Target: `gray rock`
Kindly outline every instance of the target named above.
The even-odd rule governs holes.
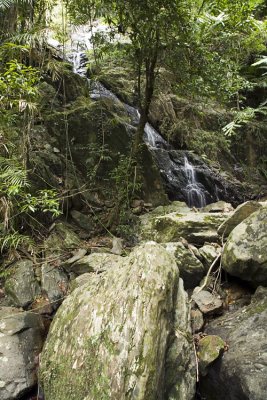
[[[36,297],[40,295],[41,293],[40,287],[36,279],[35,275],[32,261],[28,260],[22,260],[15,263],[13,267],[13,272],[11,276],[6,280],[5,287],[5,291],[11,301],[13,305],[20,307],[26,308],[34,301]]]
[[[93,253],[83,257],[71,265],[65,265],[64,267],[67,272],[73,272],[76,276],[79,275],[92,272],[97,273],[101,273],[106,270],[114,267],[121,262],[122,257],[118,255],[107,253]]]
[[[11,400],[21,398],[21,396],[33,388],[37,381],[37,375],[36,370],[38,362],[38,356],[42,348],[44,333],[44,329],[40,316],[30,312],[21,312],[17,309],[8,307],[0,308],[0,396],[1,400]]]
[[[176,261],[178,267],[180,272],[180,276],[184,282],[185,289],[194,288],[198,285],[205,274],[205,269],[202,263],[195,257],[194,253],[185,247],[180,241],[176,243],[167,243],[164,245],[167,251],[175,257]]]
[[[193,333],[195,333],[201,331],[204,325],[204,320],[202,312],[198,309],[192,309],[191,312],[191,325]]]
[[[77,234],[73,231],[69,225],[61,222],[55,224],[51,233],[48,238],[44,242],[44,249],[47,256],[53,255],[53,257],[56,255],[61,256],[64,251],[69,251],[80,247],[81,242]]]
[[[233,206],[231,204],[224,201],[219,201],[215,203],[212,203],[204,207],[201,211],[206,212],[212,213],[215,212],[219,212],[228,213],[234,210]]]
[[[222,259],[222,266],[229,274],[240,278],[251,283],[254,286],[263,285],[267,285],[267,208],[264,207],[252,214],[240,224],[232,231],[224,248]]]
[[[76,210],[72,210],[71,212],[71,216],[76,224],[83,229],[89,233],[93,231],[94,227],[94,223],[92,217],[93,216],[86,215]]]
[[[72,257],[67,260],[66,260],[64,264],[68,265],[72,265],[74,263],[79,260],[87,254],[87,250],[85,249],[79,249],[74,252]]]
[[[199,308],[202,313],[207,315],[210,314],[216,314],[221,312],[223,307],[223,303],[221,299],[216,295],[209,292],[205,290],[201,290],[199,293],[199,287],[196,287],[193,293],[192,298]]]
[[[222,213],[209,213],[195,212],[189,209],[189,212],[184,206],[180,206],[176,212],[172,212],[168,214],[163,213],[165,209],[168,211],[170,206],[159,208],[150,213],[146,214],[140,217],[140,230],[139,235],[141,239],[148,240],[154,240],[160,243],[173,242],[179,241],[182,236],[191,243],[199,245],[202,245],[206,242],[215,242],[219,240],[219,235],[216,233],[218,228],[227,217],[227,215]],[[162,212],[161,216],[158,212]]]
[[[230,215],[222,224],[219,228],[218,231],[219,235],[224,236],[225,238],[229,236],[233,229],[238,225],[245,219],[253,213],[260,209],[262,206],[261,204],[255,201],[247,201],[237,207],[233,214]]]
[[[118,255],[121,255],[123,251],[123,239],[114,237],[112,241],[112,246],[113,246],[111,250],[111,253]]]
[[[220,255],[222,249],[221,248],[221,247],[210,245],[205,245],[199,249],[199,253],[203,262],[203,263],[206,268],[206,272],[212,264],[215,259]]]
[[[49,264],[43,264],[41,270],[41,282],[43,291],[46,293],[49,300],[51,304],[53,309],[57,309],[60,304],[63,300],[63,297],[66,295],[68,287],[68,278],[65,272],[61,269],[57,267],[52,266]]]
[[[98,399],[121,400],[126,398],[139,400],[170,399],[190,400],[194,398],[195,371],[187,296],[182,286],[175,260],[163,247],[152,242],[138,247],[126,258],[121,257],[114,267],[99,275],[94,274],[81,286],[74,290],[61,306],[55,318],[42,354],[40,373],[46,400],[81,399],[94,400]]]
[[[267,391],[267,363],[266,340],[267,312],[267,288],[258,288],[251,304],[233,313],[229,313],[215,320],[208,325],[207,334],[218,335],[230,345],[228,351],[224,353],[222,359],[216,361],[209,369],[208,374],[201,383],[201,394],[208,399],[225,400],[247,399],[252,400],[265,400]]]

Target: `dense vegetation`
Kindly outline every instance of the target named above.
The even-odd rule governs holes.
[[[262,177],[267,176],[267,156],[262,146],[266,141],[266,131],[262,130],[260,125],[266,115],[266,70],[267,65],[266,40],[266,6],[264,0],[219,0],[213,1],[197,0],[149,0],[142,2],[138,0],[75,0],[63,1],[56,5],[49,0],[0,0],[0,7],[0,173],[1,251],[33,244],[28,236],[41,237],[44,231],[44,224],[51,221],[51,217],[58,215],[67,188],[58,188],[49,182],[36,183],[35,166],[29,157],[34,126],[41,125],[45,117],[53,111],[53,104],[48,108],[43,103],[42,89],[44,82],[52,82],[60,91],[70,71],[70,67],[49,44],[49,37],[57,38],[62,44],[62,58],[70,48],[69,33],[71,25],[86,24],[91,28],[97,19],[102,21],[110,27],[104,33],[98,32],[92,36],[93,48],[89,53],[91,75],[109,84],[120,95],[129,102],[138,106],[141,116],[133,146],[132,158],[138,162],[144,127],[156,106],[160,108],[167,98],[171,98],[173,107],[183,96],[185,109],[192,110],[190,116],[170,118],[167,112],[159,124],[160,131],[171,141],[180,147],[198,150],[200,154],[212,159],[220,146],[228,153],[235,149],[236,153],[242,153],[245,139],[255,153],[260,147],[261,153],[253,158],[251,167],[259,169]],[[205,114],[199,109],[199,104],[205,105],[206,109],[215,107],[229,109],[221,124],[212,134],[209,130],[192,128],[191,122]],[[111,177],[119,188],[126,177],[120,171],[127,171],[127,176],[131,176],[136,163],[123,160],[111,173]],[[95,162],[90,171],[92,177],[101,160],[107,156],[104,148],[93,150]],[[139,186],[127,181],[127,190],[121,190],[121,202],[129,202],[129,189],[135,191]],[[67,148],[66,169],[72,160],[71,150]],[[62,107],[66,104],[66,96],[63,92]],[[182,124],[185,119],[189,119],[187,127]]]

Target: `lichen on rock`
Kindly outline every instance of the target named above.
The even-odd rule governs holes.
[[[41,378],[47,400],[82,400],[86,399],[91,400],[99,399],[106,400],[134,399],[138,400],[173,399],[171,394],[172,390],[179,394],[179,399],[190,400],[194,397],[195,371],[193,359],[192,337],[190,333],[190,316],[185,294],[183,290],[175,260],[162,246],[152,242],[137,247],[128,257],[121,258],[120,263],[100,275],[93,275],[79,287],[64,301],[55,318],[42,354],[41,369]],[[170,348],[173,356],[167,355]],[[164,360],[169,360],[167,369]]]

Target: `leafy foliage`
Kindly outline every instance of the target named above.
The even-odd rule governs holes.
[[[12,244],[13,247],[17,248],[20,243],[28,242],[18,230],[23,230],[23,226],[28,217],[38,212],[46,213],[50,213],[54,216],[58,216],[60,214],[59,203],[56,192],[52,190],[39,190],[35,196],[29,191],[31,190],[30,183],[27,176],[27,172],[19,162],[17,158],[10,158],[0,157],[0,212],[3,222],[2,231],[2,235],[0,235],[0,240],[3,249]]]

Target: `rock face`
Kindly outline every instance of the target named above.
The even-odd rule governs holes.
[[[207,329],[207,334],[218,335],[229,344],[229,350],[223,354],[222,359],[216,361],[212,366],[208,367],[208,374],[201,384],[201,394],[206,398],[210,400],[234,400],[238,399],[251,400],[265,400],[267,391],[267,364],[266,341],[267,311],[267,288],[258,288],[254,299],[250,305],[239,310],[233,313],[230,313],[212,322]]]
[[[267,285],[267,208],[263,208],[252,214],[234,229],[230,235],[224,249],[222,259],[222,266],[229,274],[240,278],[251,283],[255,286],[262,285]]]
[[[238,206],[232,215],[229,216],[222,224],[219,228],[218,231],[219,234],[225,237],[228,237],[232,230],[239,224],[253,213],[260,209],[262,206],[261,204],[255,201],[248,201]]]
[[[184,203],[175,202],[177,205],[177,212],[173,211],[170,213],[158,215],[157,208],[153,213],[145,215],[141,217],[140,236],[143,239],[152,239],[160,243],[180,241],[181,236],[192,243],[203,245],[206,241],[211,242],[217,241],[219,237],[217,233],[218,228],[227,217],[227,215],[222,213],[206,213],[190,211],[180,205]]]
[[[194,398],[195,369],[190,326],[190,318],[187,299],[175,260],[162,246],[150,242],[135,249],[129,257],[122,258],[120,263],[100,275],[93,275],[79,287],[64,301],[55,318],[42,354],[41,369],[41,377],[46,400],[79,400],[88,399],[118,400],[127,399],[143,400],[170,399],[190,400]]]
[[[33,387],[37,382],[36,369],[38,362],[37,357],[41,351],[43,342],[43,336],[44,330],[40,316],[29,312],[21,312],[16,308],[5,307],[0,309],[0,396],[1,400],[11,400],[19,398]]]

